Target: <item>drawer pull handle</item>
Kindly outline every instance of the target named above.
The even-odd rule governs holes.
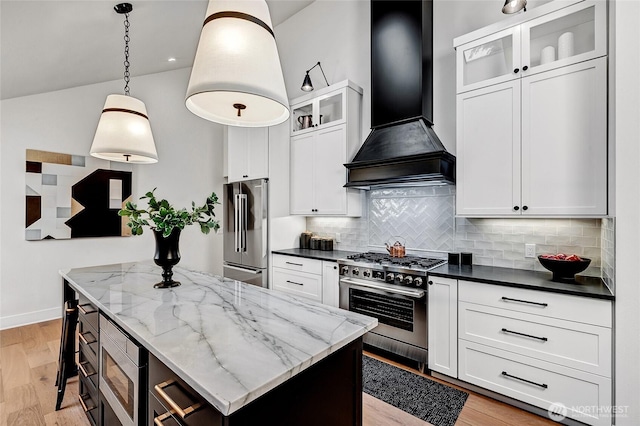
[[[90,304],[86,304],[82,305],[78,305],[78,308],[83,315],[85,315],[97,312],[97,309],[87,310],[83,307],[87,306],[94,307]]]
[[[163,390],[166,388],[172,386],[176,386],[180,387],[178,383],[174,380],[169,380],[162,383],[158,384],[154,386],[155,391],[161,396],[174,412],[180,416],[183,420],[203,407],[203,403],[196,403],[190,406],[183,409]]]
[[[525,300],[509,298],[507,297],[502,297],[501,300],[507,302],[514,302],[530,304],[536,305],[544,307],[546,307],[549,305],[546,303],[534,302]]]
[[[85,345],[89,345],[96,342],[97,340],[90,331],[86,331],[86,332],[77,334],[79,338]],[[85,334],[89,334],[91,336],[92,340],[90,342],[85,336]]]
[[[91,401],[91,398],[89,394],[83,394],[78,396],[79,401],[85,413],[86,413],[93,410],[97,408],[98,407],[94,404],[91,408],[88,408],[85,402],[85,399],[90,399]]]
[[[303,264],[297,263],[287,261],[285,263],[290,265],[301,266],[302,268]]]
[[[163,422],[169,418],[174,414],[174,410],[171,410],[167,412],[156,417],[154,417],[154,424],[157,426],[164,426]]]
[[[78,366],[79,369],[85,378],[87,378],[96,374],[97,374],[93,367],[89,362],[90,361],[84,361],[86,362],[79,363]],[[87,365],[91,367],[91,371],[88,371],[86,368]]]
[[[527,383],[546,389],[548,388],[548,385],[543,383],[544,384],[541,384],[525,379],[515,376],[509,374],[505,371],[502,371],[501,375],[507,377],[511,378]]]
[[[303,286],[304,284],[288,280],[285,282],[292,284]]]
[[[517,335],[526,337],[540,340],[545,342],[548,341],[548,338],[544,337],[540,337],[527,334],[509,330],[505,328],[502,328],[501,331],[505,333],[509,333]]]

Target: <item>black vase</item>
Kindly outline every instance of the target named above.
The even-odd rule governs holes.
[[[163,233],[161,231],[153,230],[156,242],[156,248],[154,256],[154,262],[163,268],[163,274],[162,272],[163,281],[159,282],[154,285],[155,288],[169,288],[179,286],[181,283],[172,279],[173,274],[172,267],[180,262],[179,242],[179,238],[181,230],[178,228],[174,228],[168,237],[163,237]]]

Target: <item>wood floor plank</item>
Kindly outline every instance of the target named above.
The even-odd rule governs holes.
[[[38,395],[33,384],[31,383],[25,385],[13,387],[5,396],[5,408],[9,414],[23,410],[34,405],[39,405]]]
[[[0,347],[3,347],[21,343],[21,339],[22,339],[20,331],[21,327],[16,327],[10,329],[0,330]]]
[[[4,389],[2,377],[2,370],[0,367],[0,403],[3,403],[4,401]],[[0,423],[0,424],[4,424],[2,423]]]
[[[512,406],[492,399],[481,395],[474,395],[473,398],[469,398],[464,407],[483,413],[488,413],[497,420],[510,424],[515,424],[525,426],[548,426],[557,425],[557,423],[548,418],[543,417],[524,411]]]
[[[44,415],[49,413],[55,411],[55,405],[57,397],[57,388],[55,385],[55,381],[57,373],[57,362],[51,362],[31,369],[31,381],[33,385]],[[63,403],[68,404],[75,403],[72,395],[68,401],[67,394],[71,395],[73,387],[77,385],[77,381],[68,380]]]
[[[0,367],[2,370],[3,387],[5,394],[9,393],[13,388],[28,384],[30,383],[30,368],[24,351],[22,345],[18,343],[8,346],[0,347]]]
[[[41,330],[41,326],[37,323],[20,327],[21,341],[20,343],[23,345],[23,349],[27,352],[35,348],[37,345],[45,343],[47,339],[45,339],[43,334]]]
[[[46,341],[55,340],[59,341],[61,336],[62,330],[62,322],[59,318],[54,320],[46,321],[39,324],[41,332]]]
[[[422,420],[370,395],[363,393],[363,426],[387,426],[391,425],[414,426],[429,426],[431,424]]]
[[[45,426],[44,417],[40,409],[40,405],[36,404],[25,408],[19,411],[9,413],[7,416],[7,426]]]
[[[89,426],[90,424],[79,403],[62,409],[58,411],[54,411],[44,415],[44,421],[47,426]],[[66,393],[65,395],[65,401],[66,399]]]

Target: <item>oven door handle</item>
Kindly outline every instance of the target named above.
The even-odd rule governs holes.
[[[416,290],[404,289],[390,288],[387,286],[375,284],[375,283],[359,281],[347,278],[342,278],[344,279],[340,279],[340,283],[344,283],[346,284],[386,291],[392,293],[411,297],[417,299],[424,297],[426,291],[422,290]]]

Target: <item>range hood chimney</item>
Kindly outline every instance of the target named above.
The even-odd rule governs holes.
[[[371,114],[372,130],[351,163],[345,164],[348,170],[348,181],[346,187],[368,189],[372,187],[391,186],[448,184],[455,184],[455,157],[447,151],[433,130],[433,82],[432,53],[433,1],[385,1],[371,0]]]

